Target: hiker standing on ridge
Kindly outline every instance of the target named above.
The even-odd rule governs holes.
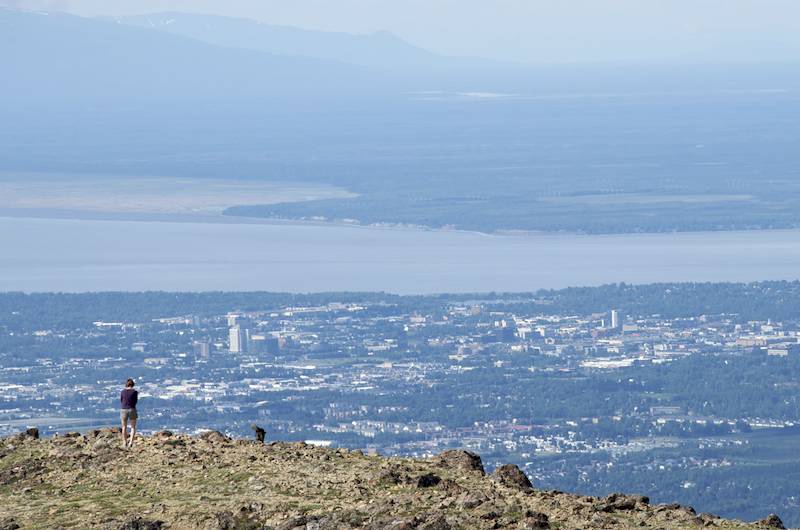
[[[122,433],[123,447],[133,447],[134,438],[136,433],[136,426],[138,416],[136,406],[138,399],[138,391],[133,388],[135,384],[133,379],[128,378],[126,382],[125,387],[121,392],[120,397],[121,408],[120,413],[122,428],[121,435]],[[131,434],[129,440],[127,433],[128,420],[131,425]]]

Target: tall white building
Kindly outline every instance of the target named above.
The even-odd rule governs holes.
[[[610,315],[610,327],[613,329],[618,329],[622,326],[621,325],[619,317],[619,312],[616,310],[611,310]]]
[[[229,330],[229,351],[232,353],[240,353],[245,351],[246,343],[246,337],[245,330],[239,325],[234,325]]]

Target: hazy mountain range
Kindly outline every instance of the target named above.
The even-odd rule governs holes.
[[[251,20],[213,16],[170,13],[114,19],[93,19],[55,12],[49,13],[0,8],[0,66],[4,73],[4,85],[0,90],[5,99],[45,99],[51,103],[76,97],[89,99],[208,98],[238,99],[283,96],[324,98],[328,96],[391,94],[415,88],[414,81],[433,69],[450,68],[454,69],[493,64],[488,61],[443,57],[411,45],[385,31],[370,35],[353,35],[265,25]]]
[[[58,13],[42,13],[0,8],[0,67],[4,73],[2,96],[12,99],[46,99],[50,102],[77,97],[96,98],[217,98],[266,97],[278,95],[315,95],[359,90],[365,92],[373,91],[385,81],[364,67],[332,60],[274,54],[251,50],[222,47],[198,40],[151,29]]]
[[[428,91],[446,91],[470,93],[543,94],[636,91],[784,88],[798,83],[795,65],[670,65],[615,64],[535,66],[438,55],[408,43],[387,31],[364,35],[307,30],[263,24],[256,21],[218,16],[166,13],[110,19],[87,18],[61,13],[47,13],[0,8],[0,67],[4,73],[0,101],[13,106],[15,101],[31,101],[53,105],[78,98],[96,102],[107,100],[128,104],[155,99],[189,101],[196,99],[220,102],[288,97],[324,105],[326,101],[352,100]]]
[[[256,50],[280,55],[303,56],[345,62],[383,70],[418,70],[422,69],[488,66],[496,63],[481,59],[442,56],[413,45],[389,32],[383,31],[365,35],[357,35],[345,33],[307,30],[293,27],[271,25],[248,19],[210,15],[167,12],[147,15],[117,17],[112,19],[121,24],[152,29],[199,40],[221,46]]]

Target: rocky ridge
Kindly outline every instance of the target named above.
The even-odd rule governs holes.
[[[537,489],[518,467],[506,464],[487,476],[479,456],[466,451],[448,451],[428,460],[368,456],[359,451],[320,448],[306,444],[233,439],[213,431],[194,438],[165,431],[138,440],[134,449],[122,449],[117,430],[105,429],[41,440],[35,430],[0,440],[0,530],[24,528],[92,528],[111,530],[200,529],[217,530],[251,529],[298,530],[366,529],[370,530],[541,529],[683,529],[707,527],[725,529],[768,529],[785,528],[774,514],[755,524],[726,520],[679,505],[652,505],[646,497],[620,494],[599,498]]]

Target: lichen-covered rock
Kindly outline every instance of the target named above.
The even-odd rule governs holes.
[[[537,512],[527,514],[525,518],[520,522],[518,528],[521,530],[533,530],[550,529],[549,517],[546,514]]]
[[[292,517],[278,525],[276,530],[288,530],[303,529],[305,530],[308,520],[307,516],[299,516],[297,517]]]
[[[214,443],[226,443],[231,441],[231,438],[222,433],[218,431],[212,430],[213,431],[208,431],[201,434],[200,438],[206,441]]]
[[[17,442],[23,442],[28,439],[34,440],[38,440],[40,436],[39,429],[37,428],[29,428],[15,435],[11,438]]]
[[[410,476],[397,466],[392,466],[387,469],[381,470],[372,482],[377,485],[389,486],[402,484],[410,481]]]
[[[783,530],[786,528],[783,522],[780,517],[774,514],[770,514],[769,516],[762,520],[761,520],[756,523],[769,528],[773,528]]]
[[[415,530],[417,527],[417,521],[413,518],[405,518],[403,519],[399,519],[381,522],[381,521],[376,522],[368,526],[366,530]]]
[[[445,516],[441,514],[429,514],[417,527],[418,530],[451,530],[451,525],[447,521]]]
[[[264,443],[265,439],[266,433],[265,429],[261,428],[261,427],[255,424],[251,424],[251,428],[254,432],[257,441],[263,443]]]
[[[507,464],[497,468],[491,475],[492,479],[506,487],[525,491],[530,490],[534,487],[526,475],[520,470],[518,466],[511,464]]]
[[[448,450],[434,457],[434,462],[441,466],[466,471],[473,471],[482,474],[486,474],[480,456],[470,451],[462,450]]]
[[[16,521],[13,517],[7,517],[0,520],[0,530],[17,530],[21,528],[21,527]]]
[[[431,473],[427,473],[422,475],[417,478],[417,488],[429,488],[433,487],[437,485],[441,482],[441,477]]]
[[[649,498],[645,496],[635,495],[627,495],[619,493],[612,493],[603,499],[602,501],[595,505],[595,507],[598,511],[607,512],[631,510],[635,509],[639,503],[640,504],[649,505]]]
[[[117,527],[117,530],[161,530],[164,522],[155,520],[147,520],[141,517],[132,517],[123,523],[121,526]]]
[[[468,493],[464,494],[457,499],[457,504],[463,508],[469,510],[473,509],[488,501],[489,497],[485,494],[481,492],[476,492],[472,493]]]

